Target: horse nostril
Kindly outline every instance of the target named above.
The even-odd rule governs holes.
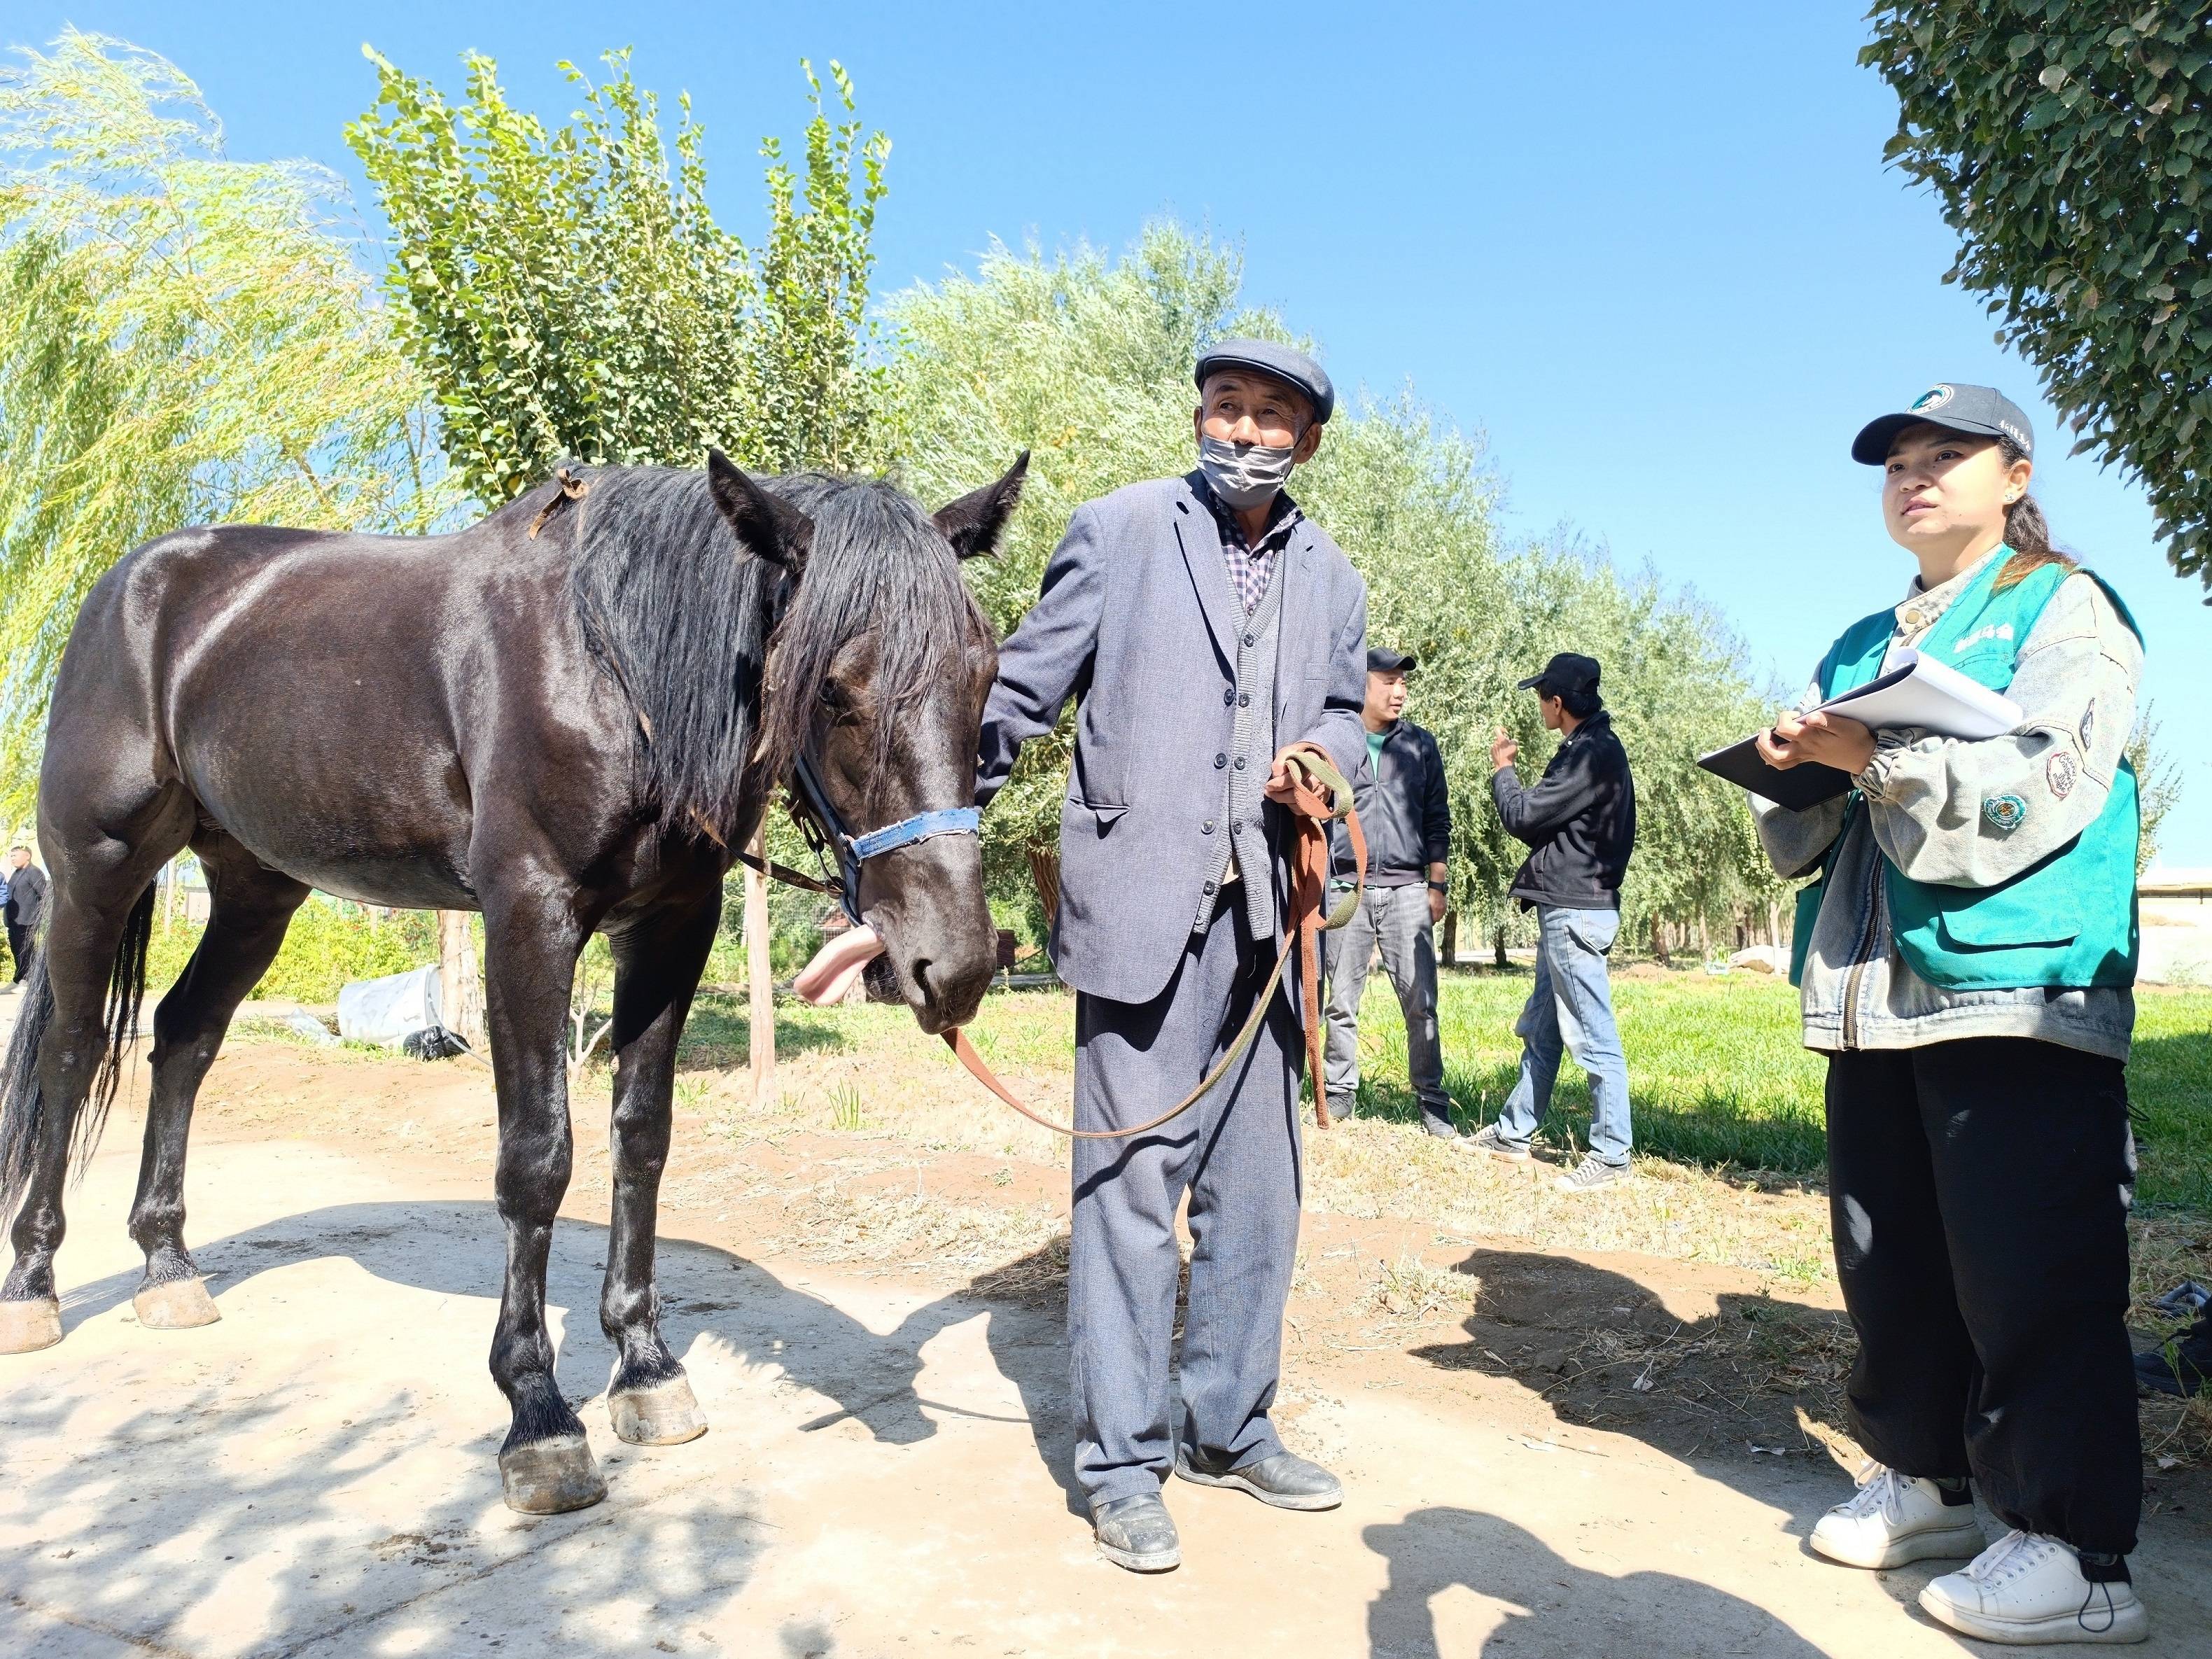
[[[916,958],[911,964],[909,970],[915,988],[926,1004],[936,1000],[929,982],[929,975],[933,963],[928,958]]]

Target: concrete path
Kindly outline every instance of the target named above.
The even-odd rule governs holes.
[[[64,1344],[0,1364],[0,1651],[16,1659],[107,1659],[108,1656],[658,1655],[1566,1655],[1924,1656],[1969,1651],[1911,1608],[1925,1570],[1872,1576],[1816,1563],[1800,1540],[1842,1481],[1805,1462],[1713,1478],[1633,1439],[1557,1425],[1544,1437],[1448,1416],[1374,1382],[1316,1402],[1297,1420],[1297,1443],[1340,1468],[1352,1497],[1330,1515],[1282,1515],[1230,1492],[1171,1486],[1188,1565],[1146,1580],[1100,1564],[1059,1474],[1067,1463],[1060,1323],[1051,1312],[992,1307],[671,1240],[661,1255],[668,1330],[714,1425],[692,1445],[647,1450],[614,1442],[597,1399],[611,1356],[593,1317],[605,1229],[564,1218],[556,1232],[550,1285],[566,1329],[560,1372],[607,1469],[610,1500],[571,1516],[527,1520],[502,1507],[494,1459],[507,1414],[484,1370],[501,1257],[499,1223],[481,1188],[426,1162],[371,1161],[309,1141],[208,1143],[193,1149],[191,1231],[225,1317],[195,1333],[143,1331],[130,1311],[139,1263],[121,1228],[136,1167],[135,1136],[122,1123],[72,1199]],[[2203,1531],[2152,1522],[2137,1566],[2166,1656],[2212,1651]]]

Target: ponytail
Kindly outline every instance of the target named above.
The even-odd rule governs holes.
[[[2039,567],[2054,563],[2072,568],[2077,562],[2052,546],[2048,524],[2039,504],[2031,495],[2024,495],[2006,509],[2005,544],[2012,554],[1994,582],[1994,591],[2002,592],[2017,585]],[[2026,452],[2008,437],[1999,436],[2000,452],[2008,467],[2026,457]]]

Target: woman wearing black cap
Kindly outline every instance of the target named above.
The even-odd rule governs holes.
[[[1809,1541],[1829,1559],[1868,1568],[1972,1556],[1921,1592],[1922,1607],[1954,1630],[1996,1642],[2141,1641],[2148,1631],[2127,1571],[2141,1504],[2140,1449],[2130,1344],[2127,1218],[2135,1165],[2124,1073],[2133,1024],[2137,787],[2125,756],[2142,655],[2138,629],[2111,588],[2055,550],[2031,496],[2033,430],[2019,408],[1990,388],[1942,385],[1859,434],[1854,459],[1882,467],[1887,531],[1919,563],[1905,601],[1854,623],[1824,658],[1801,711],[1869,680],[1916,650],[2009,697],[2024,718],[2006,735],[1971,742],[1811,713],[1784,715],[1759,746],[1773,766],[1826,763],[1852,775],[1850,792],[1800,811],[1753,800],[1765,850],[1784,876],[1820,875],[1800,896],[1796,937],[1806,1044],[1829,1055],[1826,1095],[1832,1215],[1840,1286],[1861,1345],[1848,1385],[1851,1428],[1869,1457],[1858,1493],[1820,1520]],[[1972,1506],[1974,1490],[2009,1530],[1988,1547]]]

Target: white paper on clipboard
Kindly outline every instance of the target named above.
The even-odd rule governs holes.
[[[1938,736],[1972,740],[1995,737],[2018,728],[2026,718],[2017,704],[1940,661],[1912,650],[1899,654],[1897,665],[1871,682],[1829,700],[1820,706],[1878,730],[1915,726]]]

